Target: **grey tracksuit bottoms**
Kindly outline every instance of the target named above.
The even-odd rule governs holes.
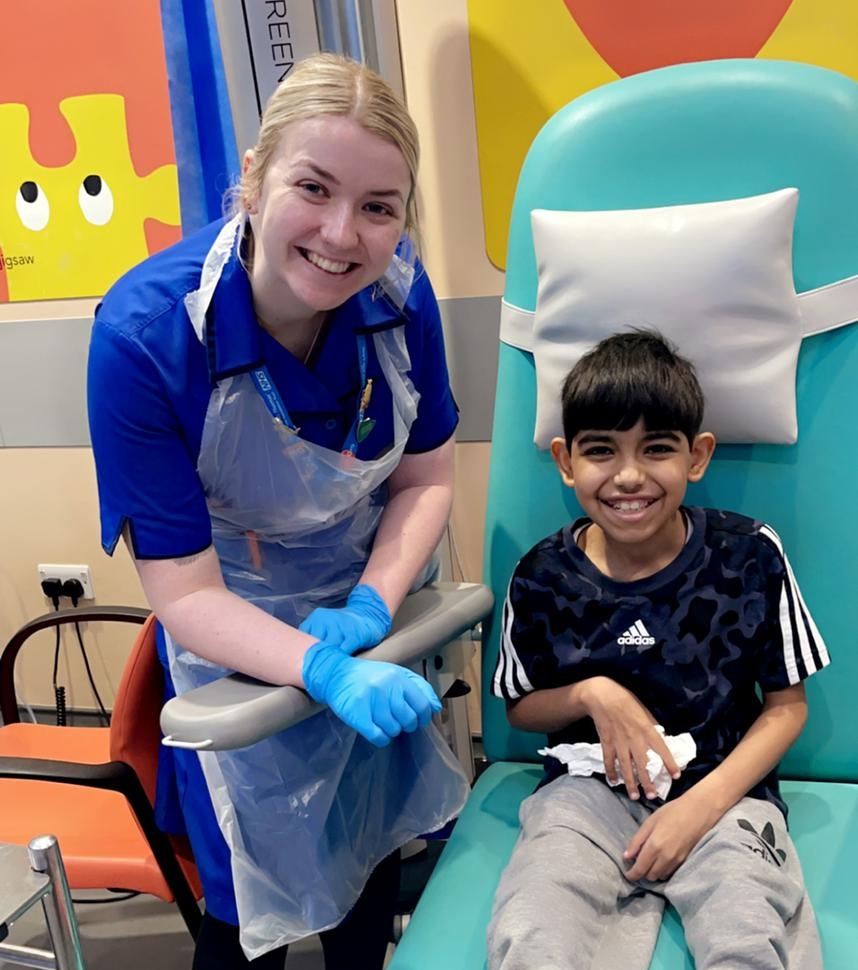
[[[522,831],[499,884],[488,934],[488,970],[648,970],[666,899],[678,910],[697,970],[822,970],[822,959],[814,915],[804,887],[799,861],[779,810],[767,801],[744,797],[701,840],[681,866],[667,881],[631,883],[625,877],[624,848],[651,810],[596,779],[564,776],[534,793],[522,804],[520,816]]]

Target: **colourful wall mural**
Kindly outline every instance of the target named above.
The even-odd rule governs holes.
[[[760,57],[806,62],[833,69],[858,79],[858,5],[852,0],[673,0],[539,0],[468,0],[469,29],[487,255],[498,268],[505,267],[507,230],[517,176],[532,139],[549,117],[575,97],[616,78],[675,63],[731,57]]]
[[[3,163],[0,167],[0,302],[100,296],[123,271],[180,237],[179,197],[159,0],[118,3],[113,0],[51,0],[37,4],[29,0],[3,0],[0,40],[0,143],[3,147]]]

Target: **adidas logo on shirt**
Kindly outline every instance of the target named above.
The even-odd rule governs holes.
[[[655,645],[655,638],[650,635],[640,619],[616,640],[619,646],[634,646]]]

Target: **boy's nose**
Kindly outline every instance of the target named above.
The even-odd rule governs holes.
[[[341,249],[346,249],[355,245],[357,241],[357,230],[355,218],[351,206],[343,205],[330,207],[322,226],[321,234],[324,241]]]
[[[642,472],[634,462],[627,462],[617,472],[614,477],[614,483],[617,488],[626,491],[633,491],[638,489],[643,485],[644,477]]]

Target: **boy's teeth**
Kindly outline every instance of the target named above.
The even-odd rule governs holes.
[[[340,274],[346,272],[349,268],[351,264],[347,262],[342,262],[330,260],[315,253],[308,251],[305,253],[308,261],[328,272]]]
[[[649,503],[646,501],[624,501],[612,503],[616,510],[627,512],[638,511],[644,509]]]

